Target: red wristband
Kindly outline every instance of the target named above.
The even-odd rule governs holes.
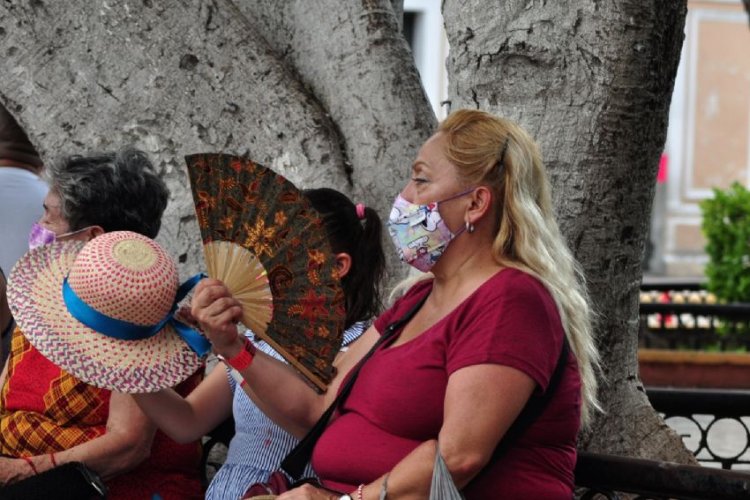
[[[230,366],[240,372],[241,372],[250,366],[254,358],[256,350],[255,346],[250,341],[247,337],[243,336],[244,345],[240,352],[232,358],[228,358],[222,357],[222,360]]]
[[[31,468],[36,476],[37,473],[38,475],[38,472],[32,460],[28,457],[21,457]]]

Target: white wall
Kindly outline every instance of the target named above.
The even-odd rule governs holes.
[[[445,67],[445,62],[448,52],[448,43],[444,30],[440,4],[440,0],[404,0],[404,11],[415,14],[412,45],[415,61],[421,77],[423,85],[437,118],[441,119],[445,117],[447,108],[440,104],[447,99],[447,75]]]

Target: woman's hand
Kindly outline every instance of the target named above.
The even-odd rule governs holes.
[[[5,485],[13,483],[31,476],[35,473],[31,468],[29,464],[22,459],[0,457],[0,485]]]
[[[237,323],[242,318],[242,309],[239,303],[231,294],[227,288],[221,281],[210,278],[205,278],[197,285],[195,293],[192,299],[192,306],[191,311],[193,318],[197,320],[206,336],[211,342],[216,353],[229,357],[236,355],[244,347],[238,335]]]
[[[309,484],[304,484],[304,485],[284,493],[276,497],[279,500],[339,500],[340,495],[332,493],[329,491],[318,488]]]

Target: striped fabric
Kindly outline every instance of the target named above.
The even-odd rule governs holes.
[[[239,390],[233,377],[228,373],[228,379],[234,395],[233,406],[233,414],[235,422],[235,434],[230,443],[225,463],[220,469],[209,486],[206,496],[207,500],[239,499],[251,484],[267,480],[271,473],[278,470],[281,462],[299,441],[275,424],[258,409],[243,390]],[[358,338],[369,326],[369,322],[359,322],[354,324],[344,332],[344,348]],[[283,360],[265,341],[255,340],[255,344],[258,349],[280,360]],[[315,475],[308,464],[303,477],[309,477]],[[248,331],[245,335],[253,335]]]

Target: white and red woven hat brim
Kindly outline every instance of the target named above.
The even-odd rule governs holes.
[[[8,298],[13,317],[27,339],[42,354],[55,364],[88,384],[98,387],[128,393],[153,392],[176,385],[194,373],[202,364],[202,359],[176,334],[174,328],[168,325],[151,337],[140,340],[119,340],[100,333],[86,326],[73,317],[67,308],[63,298],[62,285],[84,243],[75,241],[66,241],[42,246],[27,253],[14,266],[8,280]]]

